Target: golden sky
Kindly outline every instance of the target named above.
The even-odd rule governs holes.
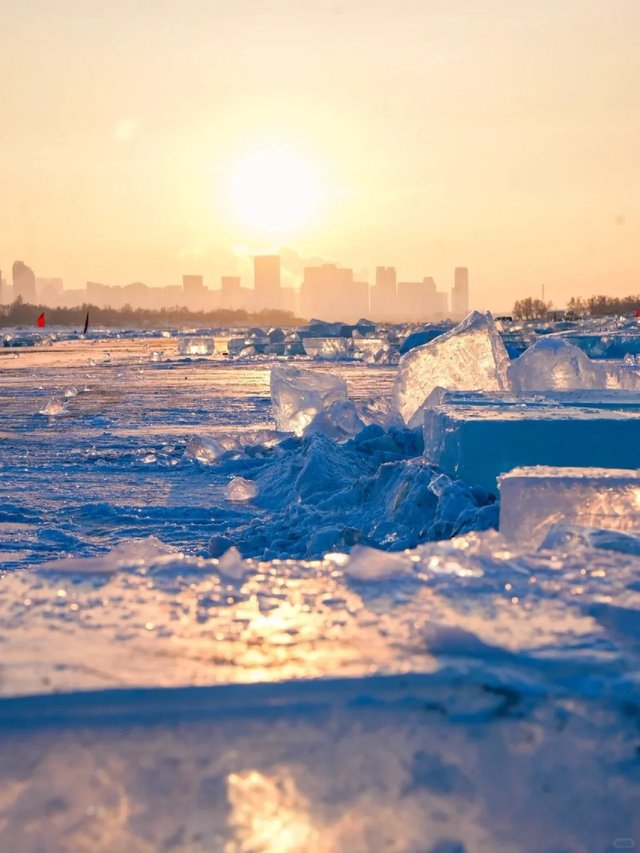
[[[546,295],[558,305],[574,294],[640,292],[640,1],[626,0],[164,0],[4,0],[0,33],[0,265],[6,277],[14,258],[27,260],[41,276],[62,276],[68,288],[85,282],[177,284],[183,272],[202,273],[208,286],[217,286],[220,275],[246,271],[246,255],[283,245],[293,266],[311,256],[341,262],[372,282],[375,265],[396,265],[400,281],[433,275],[441,288],[449,287],[457,264],[470,267],[472,306],[504,310],[545,283]],[[238,199],[250,170],[269,169],[274,157],[285,164],[285,182],[313,185],[304,216],[278,217],[269,225],[251,209],[252,199]]]

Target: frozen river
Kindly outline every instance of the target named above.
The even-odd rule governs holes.
[[[414,851],[418,853],[572,853],[640,847],[640,540],[631,534],[612,547],[570,534],[541,550],[511,548],[492,529],[444,538],[457,530],[460,492],[440,485],[405,432],[338,446],[323,437],[281,440],[272,418],[268,374],[278,358],[233,362],[222,356],[189,359],[178,355],[175,337],[55,342],[52,346],[0,349],[0,590],[0,850],[255,851]],[[397,368],[347,362],[312,365],[346,380],[352,400],[366,409],[389,397]],[[258,484],[256,500],[230,502],[226,489],[240,475]],[[475,494],[479,518],[493,519],[491,504]],[[218,459],[207,458],[208,441],[226,450]]]

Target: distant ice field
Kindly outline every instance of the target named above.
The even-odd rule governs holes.
[[[186,358],[178,354],[176,339],[144,338],[131,340],[65,341],[46,347],[0,350],[0,555],[5,568],[25,567],[67,554],[89,555],[114,546],[123,539],[154,535],[192,555],[205,554],[213,520],[220,520],[220,512],[250,514],[248,507],[230,507],[222,492],[229,475],[184,457],[191,436],[220,438],[231,435],[250,443],[254,432],[274,431],[269,388],[270,367],[283,359],[265,358],[253,363],[232,362],[222,355]],[[344,376],[353,400],[389,395],[395,369],[347,362],[340,364],[313,364],[314,368]],[[67,410],[55,416],[39,414],[50,400],[59,401]]]

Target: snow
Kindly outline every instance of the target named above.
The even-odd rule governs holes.
[[[640,471],[589,467],[585,468],[549,467],[540,466],[517,468],[499,477],[500,499],[500,532],[510,541],[533,546],[539,545],[553,524],[561,523],[591,528],[640,532]]]
[[[473,312],[457,326],[426,344],[414,348],[402,356],[393,390],[393,403],[409,426],[420,426],[421,416],[414,420],[416,414],[434,388],[439,387],[451,390],[475,390],[502,391],[508,389],[507,367],[510,360],[490,313]]]

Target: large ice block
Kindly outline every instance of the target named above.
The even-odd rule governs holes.
[[[327,360],[336,360],[353,358],[354,354],[354,348],[352,338],[336,337],[305,337],[302,342],[305,354],[311,357]]]
[[[497,476],[519,466],[542,465],[580,467],[635,468],[640,466],[640,414],[637,408],[583,408],[540,399],[532,403],[523,402],[504,405],[501,401],[461,404],[444,404],[424,410],[424,433],[425,455],[449,474],[472,485],[477,485],[496,493]]]
[[[201,356],[205,356],[212,355],[215,351],[215,342],[213,338],[199,337],[184,337],[178,339],[178,351],[180,355]]]
[[[543,392],[547,390],[556,390],[622,388],[640,390],[640,377],[635,371],[623,369],[623,364],[612,362],[596,362],[591,359],[580,349],[561,337],[549,336],[541,338],[537,341],[509,365],[508,371],[509,381],[514,392],[520,393]]]
[[[328,372],[312,371],[289,366],[282,366],[271,369],[270,387],[273,411],[278,430],[302,435],[305,429],[319,413],[330,408],[334,403],[348,400],[346,383],[343,379]]]
[[[543,540],[549,528],[558,523],[575,524],[587,527],[626,531],[640,530],[640,471],[627,469],[576,468],[537,466],[517,468],[499,477],[500,498],[500,531],[507,539],[520,545],[537,547]]]
[[[507,369],[509,362],[508,355],[490,313],[472,312],[465,320],[448,332],[423,345],[412,349],[401,358],[393,391],[394,406],[410,426],[420,426],[420,415],[417,423],[412,420],[430,393],[438,386],[446,389],[504,391],[508,389]]]
[[[540,394],[531,393],[524,395],[507,392],[451,391],[437,387],[425,401],[424,408],[435,408],[439,406],[487,406],[493,408],[513,408],[520,409],[524,406],[529,409],[558,405],[576,408],[613,409],[636,411],[640,416],[640,392],[621,389],[548,390]]]

